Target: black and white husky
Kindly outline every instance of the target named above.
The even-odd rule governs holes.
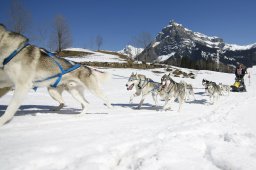
[[[171,74],[167,75],[166,74],[162,76],[161,80],[160,95],[164,97],[165,101],[165,103],[163,109],[165,110],[169,110],[172,108],[168,105],[170,105],[170,102],[175,101],[173,100],[178,99],[179,103],[179,107],[178,111],[180,112],[182,107],[182,105],[185,101],[186,95],[186,87],[184,83],[178,83],[173,80],[170,76],[170,75]]]
[[[214,82],[203,79],[202,82],[202,84],[205,88],[206,93],[209,95],[210,102],[213,104],[218,100],[222,92],[221,87]]]
[[[158,106],[157,96],[158,94],[158,89],[160,85],[160,83],[155,82],[151,79],[147,78],[145,75],[139,74],[135,73],[137,74],[132,73],[129,78],[127,83],[126,84],[127,90],[131,90],[134,88],[135,88],[135,92],[130,98],[130,103],[134,102],[133,101],[133,98],[138,96],[142,95],[142,97],[139,104],[137,108],[140,109],[144,101],[146,96],[150,94],[151,94],[155,103],[155,106]]]
[[[83,109],[81,113],[86,113],[88,108],[88,102],[84,99],[83,90],[86,88],[90,90],[104,101],[108,107],[112,107],[109,101],[100,88],[101,80],[109,76],[108,74],[97,71],[87,67],[82,66],[68,73],[63,75],[58,87],[56,89],[49,87],[56,82],[57,77],[47,80],[41,82],[39,81],[51,76],[60,74],[60,68],[54,61],[58,62],[62,67],[64,69],[69,69],[73,65],[64,59],[56,57],[50,57],[38,47],[31,45],[24,46],[28,40],[27,38],[19,34],[13,32],[7,31],[5,27],[0,24],[0,67],[7,78],[1,81],[0,82],[0,89],[7,87],[14,86],[14,94],[4,114],[0,118],[0,126],[11,120],[14,115],[21,104],[23,99],[31,88],[36,87],[48,87],[50,92],[54,94],[56,100],[60,101],[62,100],[61,91],[66,90],[82,105]],[[5,62],[11,54],[22,47],[24,47],[7,64]]]

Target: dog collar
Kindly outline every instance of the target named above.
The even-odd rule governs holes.
[[[3,63],[3,67],[7,64],[20,52],[26,47],[29,45],[31,45],[26,41],[23,45],[11,53],[8,57],[4,59]]]

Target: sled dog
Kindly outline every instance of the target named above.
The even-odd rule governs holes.
[[[8,80],[3,80],[0,86],[0,88],[11,87],[7,85],[11,82],[14,87],[14,94],[4,114],[0,118],[0,126],[11,120],[14,115],[21,104],[23,99],[31,88],[36,87],[48,87],[50,92],[55,94],[56,99],[62,100],[61,94],[62,88],[66,90],[79,102],[80,102],[83,108],[81,114],[86,113],[88,108],[88,101],[86,101],[83,94],[83,90],[87,88],[104,101],[108,107],[112,107],[106,96],[100,88],[101,80],[106,79],[110,74],[99,72],[88,67],[82,66],[62,76],[61,80],[57,89],[52,88],[51,85],[55,83],[58,77],[39,82],[39,80],[44,80],[45,78],[60,74],[60,67],[53,61],[57,61],[65,71],[73,66],[73,64],[64,59],[53,56],[49,57],[46,53],[36,46],[30,45],[25,46],[26,42],[28,42],[27,38],[20,34],[8,31],[4,26],[0,24],[0,69],[2,69]],[[4,64],[11,54],[22,47],[24,47],[6,64]]]
[[[222,91],[220,86],[218,85],[217,84],[217,83],[203,79],[202,82],[202,84],[205,88],[206,93],[209,95],[210,101],[213,105],[214,103],[214,102],[218,100],[221,94],[221,90]]]
[[[160,83],[155,82],[151,79],[146,77],[145,75],[135,73],[132,73],[129,78],[127,83],[126,84],[127,90],[132,90],[135,86],[135,92],[130,98],[130,103],[132,103],[134,97],[142,95],[142,97],[139,104],[137,108],[140,109],[147,95],[151,94],[153,99],[155,103],[155,107],[158,106],[157,96],[158,94],[158,88],[160,87]]]
[[[219,83],[219,86],[221,91],[221,95],[229,95],[231,90],[231,87],[229,85],[225,85],[221,83]]]
[[[180,81],[180,83],[184,84],[185,88],[185,100],[187,101],[191,101],[191,97],[192,97],[194,101],[195,99],[195,97],[193,87],[191,84],[187,83],[184,81]]]
[[[48,91],[51,97],[59,103],[59,106],[51,110],[55,111],[58,111],[64,107],[64,100],[63,100],[61,95],[64,90],[64,87],[61,85],[55,88],[48,87]],[[0,91],[0,98],[5,95],[5,94],[13,89],[14,89],[13,84],[8,78],[6,74],[4,73],[2,69],[0,69],[0,86],[5,88],[1,88]]]
[[[186,95],[186,88],[184,84],[182,82],[180,83],[175,82],[170,76],[170,74],[168,75],[164,74],[161,79],[160,93],[163,97],[164,95],[165,103],[163,109],[166,110],[167,110],[171,109],[169,105],[170,102],[176,100],[174,99],[178,99],[179,103],[179,107],[178,111],[180,112],[182,107],[183,102],[184,103]]]

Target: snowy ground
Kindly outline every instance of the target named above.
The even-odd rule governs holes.
[[[144,74],[156,81],[160,81],[162,74],[156,74],[148,70],[116,69],[106,69],[111,73],[115,74],[112,81],[104,86],[105,91],[113,103],[114,109],[107,109],[99,99],[88,93],[84,94],[91,103],[88,115],[78,116],[81,107],[68,94],[64,93],[67,106],[58,113],[49,111],[56,103],[50,98],[45,89],[40,89],[36,92],[30,92],[19,111],[10,123],[0,128],[0,170],[7,170],[252,170],[256,169],[256,102],[256,74],[256,67],[251,72],[252,79],[250,87],[246,79],[248,93],[232,93],[228,96],[224,96],[214,105],[209,105],[208,99],[201,84],[202,78],[226,84],[234,84],[234,74],[219,73],[208,71],[199,71],[195,79],[183,79],[195,86],[196,100],[185,103],[181,112],[177,112],[178,103],[173,103],[172,111],[162,111],[160,107],[158,111],[151,107],[152,99],[148,96],[141,110],[135,110],[136,104],[128,104],[130,92],[126,91],[125,84],[132,71]],[[11,97],[11,92],[0,100],[0,113],[3,113]],[[139,97],[133,102],[138,103]]]

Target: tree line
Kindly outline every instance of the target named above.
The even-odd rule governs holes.
[[[10,29],[11,30],[17,33],[22,34],[27,36],[34,42],[41,45],[45,48],[50,48],[50,50],[58,52],[62,51],[64,49],[71,47],[73,42],[72,33],[71,33],[69,25],[66,19],[63,15],[56,15],[53,19],[53,20],[52,24],[44,24],[36,26],[34,26],[32,20],[32,16],[29,10],[24,7],[20,0],[11,0],[11,4],[8,16],[9,16],[8,20],[6,24]],[[103,43],[103,38],[101,35],[97,35],[94,39],[93,42],[96,46],[98,50],[102,47]],[[31,30],[32,26],[37,27],[33,30]]]
[[[214,60],[211,58],[204,59],[204,58],[197,60],[192,60],[190,57],[186,56],[181,56],[183,57],[179,57],[172,59],[174,60],[170,60],[165,64],[168,64],[180,67],[193,69],[200,70],[209,70],[223,72],[229,72],[229,73],[233,72],[233,67],[220,62],[218,63]]]

